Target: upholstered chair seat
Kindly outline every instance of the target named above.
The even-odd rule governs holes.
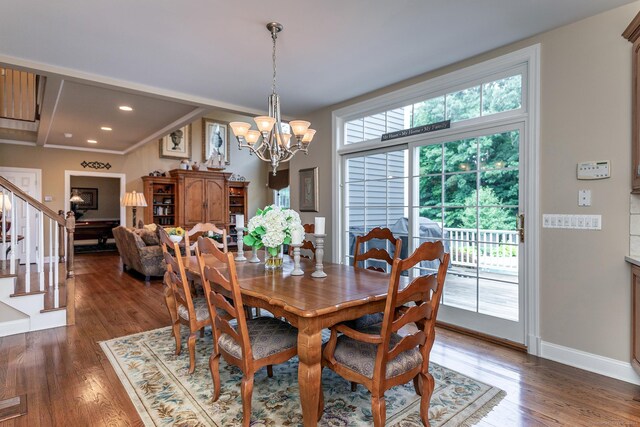
[[[193,298],[194,309],[196,317],[196,321],[202,321],[207,319],[210,317],[209,313],[208,304],[205,297],[199,298]],[[179,305],[177,309],[178,315],[183,319],[189,321],[189,312],[187,307],[183,305]]]
[[[381,313],[368,314],[356,319],[349,321],[343,323],[352,329],[359,330],[363,330],[372,326],[381,324],[383,320],[384,313],[380,312]]]
[[[254,359],[261,359],[283,351],[289,349],[297,348],[297,329],[285,322],[271,317],[259,317],[252,319],[248,319],[247,324],[249,339]],[[241,346],[226,333],[222,333],[218,341],[219,346],[235,358],[242,359],[242,354]]]
[[[355,340],[345,335],[342,335],[337,338],[337,342],[334,356],[337,362],[342,364],[354,371],[363,375],[368,378],[373,378],[373,372],[375,364],[378,345]],[[386,379],[400,375],[413,369],[421,365],[422,361],[422,357],[417,346],[399,354],[397,357],[392,360],[388,361],[386,368]],[[403,339],[399,334],[392,333],[390,338],[389,349],[390,349]],[[373,326],[359,331],[368,334],[380,334],[380,326]]]

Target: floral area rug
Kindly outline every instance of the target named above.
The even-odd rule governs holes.
[[[101,342],[101,346],[129,395],[145,425],[150,426],[241,426],[242,408],[240,389],[242,374],[238,368],[228,365],[221,359],[220,366],[222,391],[218,402],[211,401],[213,387],[208,362],[212,346],[212,338],[209,328],[204,338],[198,338],[196,345],[196,369],[193,375],[188,374],[187,330],[183,327],[183,348],[180,356],[175,355],[175,342],[171,333],[168,327]],[[430,406],[430,421],[432,426],[470,426],[487,414],[505,395],[504,391],[482,383],[456,372],[432,363],[430,369],[436,383]],[[252,426],[296,426],[303,425],[297,377],[298,359],[293,357],[289,362],[273,366],[274,376],[268,379],[265,368],[255,374],[252,403]],[[325,400],[325,409],[319,426],[372,426],[370,393],[361,385],[356,392],[351,392],[350,383],[328,369],[323,369],[322,381]],[[419,399],[411,383],[389,389],[385,394],[388,426],[422,426],[419,416]]]

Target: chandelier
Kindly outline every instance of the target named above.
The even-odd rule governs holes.
[[[258,130],[251,130],[251,124],[244,122],[231,122],[230,126],[239,144],[239,148],[249,148],[251,154],[255,153],[260,159],[271,164],[274,176],[279,165],[288,161],[300,150],[306,154],[316,131],[309,128],[310,124],[308,121],[298,120],[291,121],[287,124],[281,121],[279,96],[276,92],[276,44],[277,34],[283,30],[283,26],[275,21],[266,25],[271,35],[273,43],[273,51],[272,55],[273,67],[272,94],[268,97],[268,116],[260,116],[254,118]],[[296,140],[291,142],[292,132]]]

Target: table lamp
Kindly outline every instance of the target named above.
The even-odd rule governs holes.
[[[2,222],[3,215],[6,211],[7,215],[10,211],[12,206],[11,205],[11,201],[8,195],[3,193],[0,197],[0,225]],[[6,226],[6,230],[4,231],[8,232],[11,226],[10,217],[7,217],[5,220]]]
[[[84,212],[78,212],[78,204],[80,203],[84,203],[84,201],[80,195],[78,189],[73,189],[75,190],[72,190],[71,196],[69,200],[71,204],[71,210],[73,211],[74,215],[77,220],[82,216],[83,216],[86,211]]]
[[[137,207],[146,207],[147,203],[145,199],[144,194],[135,192],[137,191],[133,191],[131,192],[127,192],[121,201],[121,206],[131,206],[133,215],[133,227],[136,228],[136,211]]]

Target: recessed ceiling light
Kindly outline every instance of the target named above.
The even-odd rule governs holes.
[[[88,143],[97,144],[97,140],[89,139],[87,141]]]
[[[133,108],[129,106],[123,105],[118,107],[120,108],[119,109],[123,111],[133,111]]]
[[[106,131],[112,131],[112,128],[111,127],[103,126],[102,125],[101,130]]]
[[[72,133],[64,133],[64,136],[67,138],[72,138],[73,134],[72,136]]]

